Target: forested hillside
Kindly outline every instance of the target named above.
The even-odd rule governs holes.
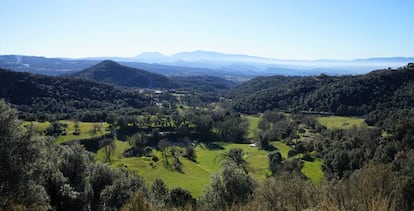
[[[412,109],[414,95],[413,91],[414,83],[414,68],[411,64],[398,69],[378,70],[364,75],[352,76],[329,76],[323,75],[312,77],[286,77],[281,84],[281,77],[267,77],[254,79],[232,90],[230,95],[234,97],[233,105],[236,110],[246,113],[255,113],[273,109],[289,111],[318,112],[347,116],[358,116],[367,115],[378,120],[384,119],[385,114],[381,117],[376,116],[377,111],[386,112],[390,110],[397,110],[407,112]],[[239,93],[249,93],[249,89],[255,91],[247,95],[239,95]],[[271,85],[264,85],[258,88],[257,84],[273,84]]]
[[[18,109],[23,119],[47,119],[53,116],[59,119],[72,118],[76,116],[85,120],[93,121],[100,120],[104,121],[111,115],[133,112],[150,104],[150,98],[136,92],[128,91],[123,91],[110,85],[94,82],[89,80],[64,77],[55,77],[36,75],[26,73],[16,72],[0,69],[0,98],[4,98]]]
[[[276,75],[275,76],[261,77],[257,77],[239,85],[233,89],[229,92],[230,96],[235,97],[242,95],[245,96],[256,93],[257,92],[261,90],[278,87],[285,85],[290,82],[300,77]]]
[[[158,74],[139,69],[121,65],[117,63],[110,60],[105,60],[93,66],[73,74],[72,76],[103,82],[109,83],[121,86],[143,88],[172,88],[177,87],[168,77]]]
[[[179,87],[189,89],[207,92],[229,89],[235,86],[236,86],[236,82],[230,81],[219,77],[209,76],[205,75],[207,76],[196,76],[180,77],[176,76],[171,78],[175,83],[179,85]]]

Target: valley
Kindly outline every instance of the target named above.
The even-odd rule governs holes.
[[[172,194],[177,191],[187,198],[167,196],[168,200],[182,200],[175,203],[191,204],[196,201],[202,207],[208,198],[230,193],[224,188],[236,188],[232,186],[216,186],[240,182],[253,192],[234,192],[244,198],[252,194],[263,194],[269,190],[264,189],[271,181],[284,182],[288,185],[303,182],[306,187],[320,191],[321,196],[330,193],[326,188],[336,187],[335,180],[349,182],[373,162],[378,169],[383,165],[394,165],[400,153],[411,153],[410,133],[410,116],[413,112],[411,87],[414,83],[414,70],[408,66],[390,70],[378,70],[364,75],[350,76],[281,76],[257,77],[242,84],[211,76],[169,77],[109,61],[104,61],[79,72],[64,76],[45,76],[4,70],[0,71],[0,96],[6,103],[16,109],[20,124],[41,146],[38,150],[49,150],[49,155],[58,152],[55,157],[42,159],[61,159],[58,151],[66,151],[64,165],[81,165],[69,171],[55,167],[71,184],[84,185],[70,180],[70,172],[100,187],[95,193],[111,195],[117,179],[125,184],[143,181],[135,190],[133,185],[119,191],[128,198],[137,190],[145,194],[147,186],[152,191],[161,184],[163,192]],[[95,167],[106,173],[107,184],[94,183],[89,175]],[[154,207],[175,206],[156,195],[147,195]],[[132,202],[115,200],[111,206],[119,207]],[[406,161],[400,168],[409,168],[410,156],[401,155]],[[244,206],[256,206],[257,201],[251,201]],[[96,201],[108,200],[99,196]],[[281,191],[271,185],[273,191]],[[73,156],[81,156],[78,161]],[[238,180],[244,178],[244,183]]]

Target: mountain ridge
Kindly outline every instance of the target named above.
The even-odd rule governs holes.
[[[304,76],[324,74],[333,75],[364,74],[372,70],[377,69],[396,68],[414,61],[414,57],[384,57],[364,58],[349,60],[334,60],[330,59],[308,60],[297,60],[275,59],[238,54],[229,54],[207,51],[194,51],[192,52],[181,52],[169,56],[156,52],[145,52],[134,57],[95,57],[78,59],[56,58],[36,57],[32,56],[14,55],[0,56],[0,67],[8,69],[51,75],[57,75],[79,71],[84,69],[103,60],[113,60],[124,65],[132,66],[136,68],[171,76],[206,75],[217,76],[229,79],[234,79],[242,81],[257,76],[279,75],[296,76]]]
[[[121,86],[141,88],[171,88],[178,87],[169,78],[163,75],[154,73],[144,70],[130,67],[122,65],[111,60],[105,60],[101,62],[83,70],[79,72],[73,74],[70,76],[76,77],[85,78],[97,81],[109,83]]]

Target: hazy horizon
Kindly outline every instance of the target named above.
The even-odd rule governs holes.
[[[4,56],[8,55],[19,56],[27,56],[51,58],[62,59],[85,59],[108,58],[136,58],[148,54],[146,53],[153,54],[158,54],[166,57],[170,57],[178,54],[185,53],[205,52],[209,53],[213,53],[235,56],[239,56],[256,57],[261,59],[280,60],[281,62],[286,61],[294,61],[323,62],[336,61],[340,62],[341,61],[345,62],[350,61],[366,60],[371,59],[408,58],[409,59],[414,58],[414,56],[386,56],[382,57],[378,56],[359,58],[344,58],[346,59],[340,58],[316,58],[308,59],[294,58],[288,59],[269,57],[264,57],[255,55],[239,53],[229,53],[213,51],[199,50],[192,51],[186,51],[176,52],[169,54],[165,54],[161,52],[151,51],[140,52],[134,55],[126,56],[111,55],[93,56],[75,57],[53,56],[49,56],[33,54],[18,54],[14,53],[0,54],[0,55]]]

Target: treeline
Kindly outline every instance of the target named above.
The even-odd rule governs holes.
[[[414,67],[407,66],[402,68],[374,71],[365,75],[353,76],[343,76],[339,77],[322,75],[313,77],[285,77],[285,82],[280,82],[284,77],[259,78],[245,83],[232,91],[230,95],[234,97],[233,102],[234,109],[244,113],[256,113],[274,109],[295,112],[299,111],[312,112],[321,112],[347,116],[357,116],[368,115],[368,123],[373,124],[381,124],[393,115],[398,115],[401,113],[413,113],[414,99],[413,93],[414,83]],[[241,93],[249,89],[258,90],[244,97]],[[264,86],[258,86],[258,81],[264,81]],[[274,81],[274,85],[270,86],[270,81]]]
[[[0,69],[0,97],[12,104],[19,110],[19,118],[29,120],[38,120],[42,121],[50,119],[67,119],[76,118],[83,121],[108,121],[119,116],[138,114],[141,109],[151,104],[151,98],[135,91],[124,91],[113,86],[82,79],[78,79],[63,77],[55,77],[36,75],[25,73],[16,72]]]
[[[216,141],[239,143],[247,143],[247,122],[241,117],[240,113],[227,110],[206,110],[194,108],[185,112],[185,114],[181,114],[177,111],[166,109],[158,110],[157,114],[144,112],[138,116],[126,117],[120,118],[114,123],[118,135],[118,139],[124,140],[137,134],[145,134],[145,146],[157,146],[161,139],[166,139],[179,145],[180,142],[184,144],[190,140],[196,140],[200,142],[208,143]]]

